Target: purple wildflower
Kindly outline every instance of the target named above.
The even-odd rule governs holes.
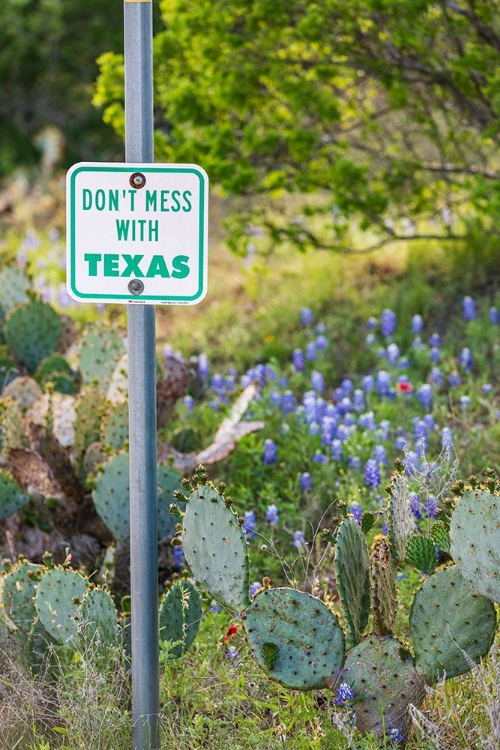
[[[433,410],[432,409],[433,403],[433,392],[431,384],[422,384],[417,392],[417,396],[423,408],[429,411]]]
[[[353,406],[354,410],[358,412],[362,412],[366,407],[364,392],[360,389],[356,389],[353,394]]]
[[[307,361],[313,362],[317,360],[317,352],[315,342],[311,342],[307,344],[306,351],[306,357]]]
[[[266,465],[271,465],[277,462],[278,450],[276,445],[272,439],[266,439],[264,442],[264,449],[262,457],[262,463]]]
[[[311,490],[313,486],[312,478],[309,472],[303,472],[300,477],[299,483],[302,491],[306,492]]]
[[[368,459],[365,465],[365,475],[364,479],[365,483],[369,488],[374,489],[378,488],[381,483],[381,476],[379,467],[377,461],[373,459]]]
[[[174,567],[177,569],[180,569],[184,563],[185,558],[182,546],[178,545],[180,546],[173,547],[172,555]]]
[[[368,320],[366,324],[366,328],[369,330],[372,330],[377,327],[378,323],[378,319],[373,316],[371,316]]]
[[[461,365],[466,372],[470,372],[472,368],[473,362],[473,356],[471,351],[468,347],[464,347],[461,351],[459,360]]]
[[[341,440],[337,439],[333,439],[331,447],[331,452],[333,459],[338,460],[342,460],[343,456],[343,449]]]
[[[405,737],[398,728],[394,727],[387,732],[387,738],[393,743],[399,744],[404,741]]]
[[[429,354],[431,362],[434,364],[438,364],[440,362],[441,358],[441,352],[439,348],[437,347],[431,347]]]
[[[312,311],[309,307],[303,307],[300,311],[300,321],[303,326],[309,326],[314,324],[314,315]]]
[[[462,308],[463,312],[464,320],[468,322],[476,318],[477,313],[476,312],[476,308],[474,300],[469,296],[465,296],[462,302]]]
[[[384,370],[379,370],[377,373],[377,392],[379,397],[388,396],[390,388],[391,376]]]
[[[440,347],[441,343],[441,338],[439,334],[435,332],[429,337],[429,346],[432,347]]]
[[[257,581],[251,584],[249,589],[250,597],[252,598],[255,596],[256,592],[262,588],[262,583]]]
[[[270,504],[267,508],[265,516],[268,523],[273,527],[279,524],[279,512],[277,506],[274,504]]]
[[[412,331],[414,335],[416,335],[422,332],[423,328],[423,319],[421,315],[417,314],[414,314],[412,320]]]
[[[362,378],[362,383],[361,383],[363,391],[366,393],[373,391],[375,386],[375,382],[373,376],[371,375],[367,375]]]
[[[448,380],[450,387],[455,387],[460,385],[461,383],[461,378],[458,372],[454,371],[449,375]]]
[[[292,545],[295,548],[300,552],[307,552],[305,537],[302,531],[295,531],[293,536]]]
[[[213,613],[218,613],[222,611],[222,608],[214,601],[212,601],[211,605],[210,603],[209,611]]]
[[[328,346],[328,342],[327,338],[323,335],[318,335],[316,339],[316,348],[319,350],[326,350]]]
[[[193,410],[195,403],[194,399],[191,395],[187,395],[183,398],[183,402],[187,412],[189,412]]]
[[[464,395],[460,396],[460,407],[462,411],[462,412],[466,412],[470,408],[471,402],[471,398],[467,395]]]
[[[396,317],[395,313],[391,310],[386,308],[381,315],[381,332],[384,337],[392,336],[394,334],[396,327]]]
[[[316,463],[325,464],[328,460],[328,458],[321,450],[317,449],[313,457],[312,461]]]
[[[358,420],[358,424],[367,430],[376,430],[376,422],[375,417],[373,411],[369,411],[360,415]]]
[[[325,388],[324,378],[321,372],[317,371],[313,371],[310,378],[311,386],[317,393],[323,393]]]
[[[361,524],[362,515],[363,513],[362,508],[359,502],[353,501],[349,507],[349,512],[355,519],[358,523],[359,524]]]
[[[398,360],[400,356],[400,352],[399,347],[394,343],[390,343],[387,348],[387,354],[386,354],[389,365],[395,365]]]
[[[387,452],[386,448],[381,444],[375,446],[374,450],[373,457],[379,464],[388,464]]]
[[[283,393],[282,402],[282,411],[284,415],[294,412],[296,408],[296,404],[294,395],[291,390],[287,390]]]
[[[296,372],[302,372],[305,368],[305,361],[303,353],[300,348],[296,348],[293,352],[292,357],[292,361],[294,368]]]
[[[348,703],[355,698],[355,693],[352,687],[350,687],[347,682],[342,682],[336,691],[335,704],[340,706]]]
[[[226,658],[231,662],[236,662],[240,657],[238,650],[234,646],[230,646],[227,650],[226,654]]]
[[[425,511],[428,518],[435,518],[437,511],[437,500],[434,496],[430,495],[428,499],[424,504]]]
[[[198,362],[198,374],[201,380],[206,381],[208,380],[210,369],[209,362],[208,358],[206,354],[203,353],[199,355]]]
[[[360,457],[352,455],[348,455],[347,458],[347,463],[350,468],[354,470],[358,470],[361,469],[362,465],[362,461]]]
[[[449,448],[453,447],[453,438],[451,429],[448,427],[443,427],[441,434],[441,442],[442,448]]]
[[[493,387],[491,384],[487,383],[483,384],[481,386],[482,391],[485,396],[489,396],[491,393],[493,389]]]
[[[255,530],[257,523],[256,514],[252,511],[245,511],[243,520],[242,529],[246,536],[247,542],[251,539],[256,536]]]
[[[433,367],[429,377],[431,384],[435,385],[439,387],[444,386],[444,378],[442,374],[440,369],[436,367]]]
[[[491,306],[489,312],[489,321],[493,324],[499,324],[500,322],[500,315],[498,310],[495,306]]]

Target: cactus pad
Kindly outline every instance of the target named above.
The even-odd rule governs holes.
[[[393,476],[389,493],[389,535],[392,554],[397,562],[401,562],[405,559],[407,544],[410,537],[416,530],[416,524],[414,516],[411,510],[410,495],[408,485],[408,479],[405,474],[397,472]]]
[[[181,480],[181,475],[176,470],[169,466],[163,465],[158,465],[157,470],[158,504],[158,535],[159,539],[173,536],[177,519],[170,513],[169,509],[172,504],[178,505],[183,511],[185,508],[185,503],[177,501],[174,496],[174,491],[182,489]]]
[[[449,678],[470,670],[471,662],[477,662],[489,651],[496,628],[496,616],[494,606],[490,601],[476,592],[460,573],[456,566],[450,566],[439,570],[424,581],[421,588],[415,595],[410,614],[410,626],[413,639],[417,666],[425,675],[428,682],[433,682],[445,675]]]
[[[74,440],[74,450],[76,455],[80,456],[85,452],[89,445],[100,440],[101,413],[104,411],[106,403],[103,395],[98,389],[88,389],[80,394],[75,403]]]
[[[2,290],[2,309],[8,312],[16,305],[25,305],[29,300],[28,293],[31,287],[31,281],[23,270],[15,266],[6,266],[0,273],[0,287]]]
[[[348,517],[341,524],[337,538],[335,563],[336,575],[336,582],[342,605],[347,631],[347,643],[351,646],[359,642],[362,633],[368,622],[370,603],[370,558],[364,534],[354,518]]]
[[[364,639],[346,654],[345,664],[333,687],[337,687],[345,681],[354,691],[357,727],[360,732],[374,732],[380,737],[394,729],[406,735],[407,710],[409,703],[419,705],[425,694],[423,676],[416,670],[411,654],[401,641],[391,635],[379,636],[372,634]]]
[[[427,575],[432,574],[436,567],[437,561],[435,545],[433,540],[417,533],[409,538],[406,549],[406,559],[419,570]]]
[[[372,553],[372,566],[371,570],[373,611],[374,617],[373,630],[375,634],[381,636],[391,634],[394,628],[397,612],[396,566],[391,555],[391,550],[385,537],[381,536],[374,543]]]
[[[180,642],[171,649],[170,654],[177,658],[184,654],[192,644],[196,636],[202,616],[201,598],[197,590],[190,581],[180,581],[173,586],[163,599],[159,612],[159,619],[160,637],[163,641]]]
[[[117,624],[118,614],[113,600],[108,591],[103,588],[98,587],[89,591],[84,596],[78,613],[81,627],[86,639],[105,648],[116,643],[118,636]]]
[[[86,327],[80,346],[80,370],[84,384],[96,383],[105,395],[117,363],[125,353],[125,346],[122,333],[116,329],[97,324]]]
[[[21,488],[14,478],[6,471],[0,469],[0,520],[6,518],[21,509],[29,501],[29,496],[23,492]]]
[[[184,533],[182,543],[184,554],[194,576],[213,597],[230,610],[240,612],[250,604],[249,593],[249,570],[246,537],[239,524],[238,518],[214,487],[207,485],[200,485],[190,496],[183,519]]]
[[[76,376],[66,359],[61,354],[53,354],[41,362],[36,371],[34,377],[44,388],[51,381],[56,392],[72,395],[76,394],[78,389]]]
[[[123,449],[129,437],[129,426],[128,403],[125,401],[120,403],[111,405],[104,415],[101,427],[101,442],[105,445],[110,446],[115,452]]]
[[[344,635],[336,617],[322,601],[306,593],[289,588],[264,589],[257,595],[243,615],[247,639],[253,656],[269,677],[287,687],[300,690],[320,689],[330,686],[332,673],[342,666],[344,655]]]
[[[0,592],[0,599],[1,605],[9,621],[17,628],[26,634],[30,631],[36,616],[36,610],[34,600],[36,585],[41,576],[42,566],[24,561],[21,561],[2,577]]]
[[[42,390],[40,386],[34,379],[27,376],[19,376],[9,382],[2,394],[3,398],[8,398],[17,403],[21,409],[28,409],[42,394]]]
[[[493,601],[500,603],[500,495],[480,490],[474,490],[465,493],[458,501],[454,510],[450,527],[451,545],[451,554],[462,574],[476,590]]]
[[[129,503],[129,463],[128,454],[122,453],[110,459],[105,465],[102,471],[96,477],[92,497],[96,510],[116,540],[124,541],[128,539],[130,534]]]
[[[50,635],[59,642],[65,643],[67,639],[77,634],[77,626],[74,619],[78,612],[78,607],[87,591],[88,581],[77,572],[59,567],[55,567],[46,571],[42,576],[38,584],[35,599],[35,606],[41,623]]]
[[[40,363],[57,349],[60,339],[62,327],[59,315],[50,305],[38,300],[33,300],[27,304],[13,309],[6,321],[4,327],[4,333],[7,345],[16,359],[24,363],[30,372],[34,372]]]

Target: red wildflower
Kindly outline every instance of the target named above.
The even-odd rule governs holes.
[[[232,623],[226,633],[224,640],[227,643],[232,635],[236,634],[238,631],[238,626],[234,623]]]
[[[413,386],[408,382],[402,381],[404,382],[399,382],[396,387],[398,392],[405,393],[411,393],[413,390]]]

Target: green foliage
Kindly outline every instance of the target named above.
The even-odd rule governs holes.
[[[499,0],[464,8],[457,4],[404,3],[384,2],[331,0],[326,3],[293,2],[286,5],[259,0],[250,6],[243,0],[228,5],[224,0],[193,5],[185,0],[164,0],[160,6],[165,27],[155,36],[156,111],[164,116],[157,121],[156,152],[164,161],[199,161],[214,180],[233,193],[267,193],[258,221],[269,230],[272,241],[287,240],[299,247],[352,247],[351,219],[364,231],[362,246],[414,236],[456,238],[462,230],[450,216],[466,200],[474,217],[488,228],[499,207],[498,174],[495,168],[499,80],[495,22]],[[119,133],[123,130],[122,56],[108,55],[101,58],[96,103],[107,106],[105,117]],[[303,203],[296,222],[281,221],[271,212],[280,193],[323,191],[327,196],[321,206]],[[236,235],[241,245],[247,245],[248,210]],[[406,226],[409,218],[418,226]]]

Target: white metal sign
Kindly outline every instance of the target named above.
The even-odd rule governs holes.
[[[200,166],[188,164],[152,164],[80,163],[73,166],[67,173],[67,286],[69,294],[78,301],[136,304],[197,304],[206,295],[207,261],[208,177]]]

